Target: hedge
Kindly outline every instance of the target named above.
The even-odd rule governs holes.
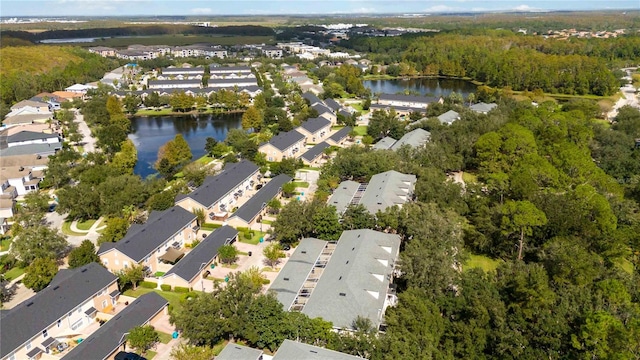
[[[208,223],[204,223],[206,224],[201,225],[201,229],[206,230],[214,230],[223,226],[220,224]]]
[[[245,232],[245,233],[249,231],[249,228],[247,227],[238,227],[235,229],[239,232]]]
[[[167,284],[163,284],[160,286],[163,291],[171,291],[171,285]]]
[[[153,289],[157,288],[157,283],[155,282],[147,281],[143,281],[141,282],[140,282],[139,286],[145,288]]]
[[[173,288],[176,293],[188,293],[190,291],[189,288],[185,287],[179,287],[177,286]]]

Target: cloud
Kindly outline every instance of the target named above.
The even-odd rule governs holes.
[[[210,8],[192,8],[190,11],[190,13],[198,15],[202,15],[211,14],[213,13],[213,10]]]
[[[517,6],[512,9],[512,10],[517,11],[537,11],[540,9],[530,7],[529,5],[523,4],[518,6]]]
[[[423,10],[426,12],[446,12],[455,11],[456,9],[452,7],[444,5],[435,5]]]

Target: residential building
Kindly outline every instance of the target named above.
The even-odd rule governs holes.
[[[363,358],[324,348],[303,343],[287,339],[285,339],[283,343],[282,343],[273,357],[272,360],[298,360],[302,359],[307,360],[362,360]],[[219,360],[219,357],[215,359]]]
[[[288,132],[282,132],[270,139],[269,142],[264,143],[259,146],[259,152],[263,153],[267,157],[267,161],[277,162],[282,161],[283,158],[289,158],[298,156],[301,151],[304,151],[306,142],[306,137],[295,129]]]
[[[205,287],[201,284],[198,288],[198,283],[206,277],[209,268],[216,258],[220,247],[226,244],[231,244],[237,240],[238,231],[230,226],[224,226],[215,230],[205,238],[187,254],[174,265],[160,280],[159,285],[170,285],[173,287],[183,287],[191,289],[197,288],[201,290]]]
[[[220,354],[215,357],[215,360],[263,360],[263,351],[261,350],[252,348],[229,342],[220,353]]]
[[[248,66],[229,66],[227,67],[210,67],[210,74],[213,78],[213,76],[222,76],[235,73],[236,74],[241,74],[248,75],[252,73],[252,68]]]
[[[0,234],[3,235],[7,233],[10,228],[10,224],[9,223],[8,218],[0,216]],[[0,213],[3,213],[5,209],[4,206],[5,206],[4,202],[8,199],[4,199],[0,198]],[[14,207],[11,211],[15,212],[15,203],[11,206]]]
[[[324,100],[324,104],[332,110],[332,112],[337,113],[342,107],[336,100],[329,98],[328,98]]]
[[[24,109],[28,109],[32,113],[50,113],[50,107],[49,103],[42,101],[27,100],[23,100],[11,106],[11,112],[6,116],[12,116],[19,111]]]
[[[176,205],[192,212],[197,209],[202,209],[207,213],[210,218],[226,219],[236,203],[239,196],[245,191],[253,187],[261,176],[259,173],[259,167],[246,159],[237,163],[231,163],[227,164],[222,172],[214,176],[207,177],[201,186],[187,195],[180,194],[176,198]]]
[[[454,110],[450,110],[442,114],[437,117],[439,121],[443,124],[447,124],[448,125],[454,122],[455,121],[460,119],[460,114]]]
[[[33,144],[17,146],[10,147],[4,148],[0,147],[0,157],[10,156],[25,155],[30,155],[46,157],[46,156],[53,155],[59,150],[62,149],[62,142],[56,142],[58,143],[53,143]]]
[[[8,127],[19,125],[24,125],[38,123],[45,123],[53,118],[53,113],[48,112],[42,113],[32,113],[20,111],[21,112],[15,112],[14,115],[5,117],[3,121],[2,119],[2,124]]]
[[[277,47],[273,46],[263,46],[261,50],[263,55],[270,58],[278,59],[282,58],[283,54],[283,50]]]
[[[331,131],[332,122],[328,119],[321,117],[316,118],[311,118],[302,123],[299,127],[295,129],[297,131],[302,134],[306,137],[306,142],[311,143],[317,143],[322,141],[328,137]]]
[[[311,108],[317,111],[319,117],[323,117],[331,122],[331,124],[336,124],[337,122],[337,117],[335,113],[328,107],[322,103],[319,103],[312,105]]]
[[[345,181],[340,183],[328,200],[328,204],[334,206],[339,214],[343,214],[349,205],[353,205],[362,204],[370,213],[374,215],[379,211],[383,211],[389,207],[396,206],[400,207],[405,203],[412,200],[415,187],[416,179],[416,175],[404,174],[391,170],[371,176],[369,183],[358,184],[352,181]]]
[[[168,301],[156,293],[152,292],[142,295],[134,300],[113,318],[108,321],[92,334],[62,357],[63,360],[100,360],[113,359],[120,350],[125,350],[127,335],[132,328],[139,326],[154,325],[160,320],[168,316]]]
[[[148,80],[148,89],[184,89],[197,88],[202,87],[202,79],[187,79],[185,80]]]
[[[90,47],[88,50],[89,52],[97,54],[103,57],[115,57],[116,55],[116,49],[108,47],[99,46],[97,47]]]
[[[65,91],[70,92],[72,92],[80,94],[86,94],[88,90],[95,89],[97,88],[97,86],[86,84],[75,84],[65,88]]]
[[[228,219],[227,223],[232,226],[237,227],[250,227],[257,222],[261,222],[261,218],[265,213],[267,209],[267,205],[269,201],[280,196],[282,192],[282,186],[292,180],[292,178],[285,174],[279,174],[266,183],[263,187],[246,202]]]
[[[4,234],[8,229],[8,223],[7,219],[11,219],[15,214],[17,210],[15,196],[12,194],[2,194],[0,197],[0,234]]]
[[[161,69],[161,74],[167,76],[176,76],[180,75],[185,76],[195,76],[200,75],[200,76],[204,75],[205,71],[205,67],[170,67]]]
[[[324,104],[322,100],[315,94],[308,92],[306,92],[302,94],[302,97],[308,102],[309,106],[312,106],[316,104]]]
[[[109,272],[97,263],[92,263],[76,269],[61,269],[48,286],[12,309],[0,312],[0,326],[2,333],[0,340],[0,360],[39,359],[43,353],[50,353],[59,341],[65,341],[69,335],[75,334],[94,322],[97,313],[106,309],[115,304],[119,295],[117,277]]]
[[[497,107],[497,103],[489,103],[489,104],[482,102],[469,106],[470,110],[474,111],[474,112],[482,114],[486,114],[490,111]]]
[[[337,243],[310,238],[303,239],[275,280],[270,289],[275,291],[278,299],[287,310],[300,311],[312,318],[320,317],[332,323],[335,329],[353,330],[356,317],[368,318],[377,330],[382,323],[387,306],[395,304],[397,300],[392,284],[400,243],[400,236],[366,229],[344,231]]]
[[[349,135],[352,130],[352,128],[348,126],[346,126],[332,134],[326,141],[329,145],[339,146],[343,146]]]
[[[219,88],[223,87],[226,88],[243,87],[258,86],[257,81],[255,77],[230,78],[213,78],[213,77],[208,80],[207,86],[210,88]]]
[[[371,105],[371,110],[388,110],[393,109],[400,115],[407,115],[413,112],[420,112],[424,113],[429,104],[438,102],[439,103],[443,102],[443,98],[435,98],[422,96],[390,94],[380,94],[377,102]]]
[[[38,144],[56,144],[61,142],[62,140],[59,134],[55,133],[49,133],[29,131],[22,131],[6,137],[7,147],[21,146],[25,145]]]
[[[318,165],[324,154],[324,149],[331,147],[325,140],[304,152],[304,153],[298,158],[302,160],[305,165],[311,166]]]
[[[13,199],[17,196],[20,196],[39,189],[39,183],[44,176],[42,171],[34,171],[21,166],[13,166],[11,167],[2,167],[0,170],[0,185],[2,188],[2,194]]]
[[[413,148],[424,146],[430,139],[431,133],[423,129],[419,128],[404,134],[398,141],[388,136],[382,139],[372,146],[372,150],[397,150],[404,146],[409,146]]]
[[[133,224],[129,229],[125,237],[116,243],[103,243],[98,250],[98,254],[105,267],[114,273],[132,266],[139,264],[147,268],[152,273],[159,271],[160,263],[165,262],[174,263],[180,256],[177,251],[188,243],[192,243],[196,238],[198,228],[195,214],[178,206],[175,206],[162,212],[156,211],[151,212],[145,224]]]

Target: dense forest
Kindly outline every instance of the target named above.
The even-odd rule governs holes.
[[[400,62],[401,76],[411,76],[415,75],[469,77],[495,87],[510,87],[514,90],[530,90],[539,89],[551,93],[611,95],[617,91],[620,84],[609,67],[629,65],[640,58],[640,37],[633,36],[616,39],[573,39],[564,41],[517,35],[507,31],[481,31],[464,34],[436,34],[429,36],[408,36],[388,38],[357,37],[341,42],[341,46],[370,54],[373,59],[390,64]]]

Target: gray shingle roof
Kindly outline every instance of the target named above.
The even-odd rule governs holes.
[[[345,127],[339,130],[328,138],[328,139],[333,141],[335,142],[339,142],[348,136],[349,133],[351,132],[352,128],[348,126]]]
[[[49,134],[40,132],[28,131],[22,131],[17,133],[16,133],[7,137],[7,142],[9,143],[35,140],[48,139],[52,138],[59,139],[58,134]]]
[[[326,241],[313,238],[306,238],[301,241],[296,249],[280,272],[269,289],[275,291],[277,298],[283,305],[286,311],[290,308],[308,275],[311,271],[327,243]]]
[[[310,133],[313,134],[322,129],[330,126],[331,125],[331,121],[321,117],[317,117],[319,118],[311,118],[307,120],[300,125],[300,127],[304,129]]]
[[[319,317],[332,322],[334,327],[351,329],[353,322],[358,315],[370,319],[375,328],[379,327],[384,311],[384,304],[400,243],[399,235],[388,234],[366,229],[368,230],[349,230],[343,232],[331,257],[306,304],[301,312],[313,318]]]
[[[194,214],[178,206],[175,206],[162,212],[155,211],[151,213],[146,223],[142,225],[135,224],[130,227],[125,237],[116,243],[114,248],[127,256],[136,262],[140,262],[154,251],[167,240],[172,237],[183,228],[192,223],[197,218]],[[100,250],[104,250],[101,246]]]
[[[411,95],[391,94],[379,94],[379,100],[385,101],[396,101],[411,102],[415,102],[424,103],[425,105],[430,103],[437,102],[439,99],[435,97],[431,97]]]
[[[341,106],[338,102],[333,99],[329,98],[328,98],[324,100],[325,105],[332,109],[334,112],[341,108]]]
[[[336,207],[338,214],[342,214],[346,210],[353,198],[360,185],[358,182],[348,180],[339,184],[331,196],[328,200],[328,204]]]
[[[372,176],[363,195],[359,203],[363,205],[371,214],[376,214],[378,210],[384,211],[387,208],[396,205],[402,205],[411,199],[415,185],[416,179],[415,175],[405,174],[392,170]]]
[[[342,109],[340,109],[337,114],[340,115],[341,115],[345,118],[349,118],[353,116],[353,114],[346,110]]]
[[[427,142],[428,142],[431,136],[430,132],[420,128],[419,128],[407,133],[391,146],[391,150],[396,150],[400,148],[405,145],[408,145],[412,147],[416,147],[423,146]]]
[[[301,155],[301,158],[310,162],[314,161],[317,157],[321,155],[326,148],[330,147],[330,145],[329,144],[325,142],[321,142],[305,152]]]
[[[248,178],[259,171],[259,167],[253,163],[247,160],[243,160],[239,162],[227,164],[221,173],[211,177],[207,177],[201,186],[187,196],[180,196],[176,197],[176,201],[187,197],[192,199],[207,208],[213,205]]]
[[[204,67],[181,68],[174,68],[163,68],[162,70],[162,74],[178,74],[186,72],[191,72],[189,73],[197,72],[204,73],[205,69]]]
[[[217,79],[212,78],[208,80],[208,86],[211,87],[213,83],[214,84],[234,84],[236,83],[241,84],[245,84],[245,86],[247,86],[246,84],[254,85],[257,86],[257,82],[256,78],[243,78]]]
[[[275,136],[270,139],[269,143],[281,151],[285,151],[285,150],[298,142],[304,140],[305,136],[295,130],[292,130],[288,132],[282,132]]]
[[[293,179],[285,174],[279,174],[271,180],[265,185],[235,212],[231,217],[237,217],[248,223],[252,221],[259,213],[267,203],[279,193],[281,188],[285,183],[289,182]]]
[[[481,102],[470,106],[470,110],[480,113],[487,113],[497,107],[497,103],[492,103],[486,104],[488,103]]]
[[[215,357],[215,360],[258,360],[262,358],[263,351],[244,346],[234,343],[228,343],[220,353],[220,354]]]
[[[437,117],[440,122],[443,123],[449,124],[459,119],[460,117],[459,113],[453,110],[450,110],[446,112]]]
[[[148,83],[149,86],[157,85],[158,86],[166,85],[183,84],[189,84],[200,85],[203,81],[199,79],[188,79],[186,80],[149,80]]]
[[[144,325],[168,305],[168,301],[163,298],[154,292],[150,292],[141,296],[128,305],[118,314],[115,317],[108,321],[91,335],[70,351],[64,358],[66,360],[84,360],[88,359],[101,360],[108,358],[112,353],[116,352],[126,339],[125,334],[134,327]]]
[[[189,282],[193,280],[199,273],[202,269],[203,263],[208,263],[216,255],[219,248],[228,242],[228,240],[237,237],[238,231],[230,226],[222,226],[214,231],[195,247],[167,272],[164,277],[167,277],[173,274]]]
[[[396,143],[396,140],[392,138],[387,136],[382,139],[372,146],[373,151],[374,150],[385,150],[390,149],[392,145]]]
[[[397,111],[398,112],[418,112],[423,113],[427,112],[425,107],[415,107],[403,106],[393,105],[375,104],[371,104],[370,109],[372,111],[378,110],[382,110],[387,111],[393,109]]]
[[[324,113],[328,113],[333,114],[333,111],[328,107],[320,103],[319,103],[311,106],[311,108],[317,111],[319,115],[323,114]]]
[[[92,263],[76,269],[63,272],[60,276],[56,276],[49,286],[7,312],[3,312],[0,321],[2,332],[0,339],[0,357],[4,357],[19,347],[34,336],[39,334],[46,328],[65,316],[76,307],[91,298],[101,290],[117,280],[116,276],[97,263]]]
[[[244,72],[251,71],[251,67],[247,66],[228,66],[224,67],[220,66],[221,67],[211,67],[210,72],[235,72],[242,71]]]
[[[278,349],[272,360],[302,360],[300,359],[309,360],[352,360],[363,359],[363,358],[323,348],[285,339],[281,346]]]
[[[306,92],[301,96],[305,99],[308,100],[310,105],[315,105],[313,104],[319,103],[323,104],[322,100],[318,97],[312,93],[308,92]]]

